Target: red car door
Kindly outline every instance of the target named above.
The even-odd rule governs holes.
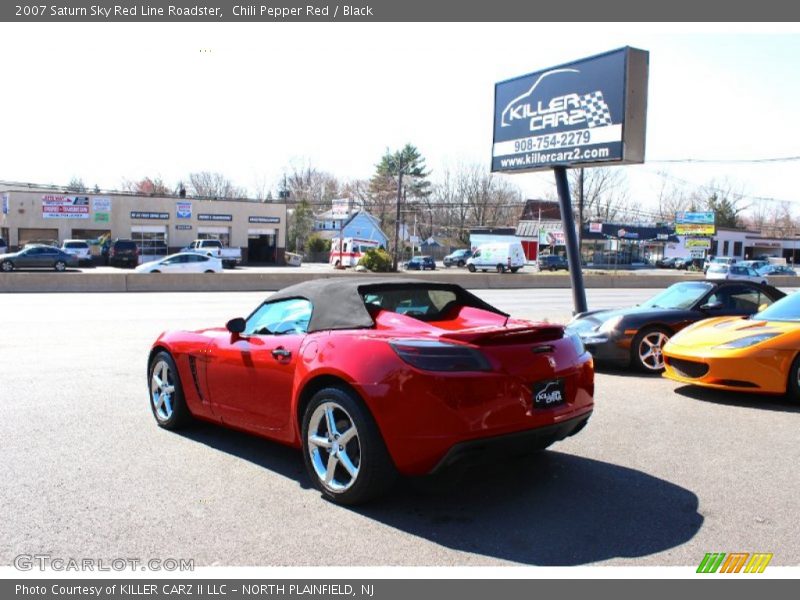
[[[206,370],[211,400],[215,412],[227,424],[276,437],[282,437],[280,432],[290,426],[290,408],[295,370],[298,363],[300,346],[305,336],[311,313],[311,304],[305,299],[290,299],[271,303],[266,302],[248,318],[243,333],[220,337],[210,346]]]
[[[214,411],[227,424],[262,433],[276,432],[289,426],[291,398],[295,368],[303,335],[287,334],[283,335],[252,335],[245,337],[232,336],[219,339],[212,344],[208,357],[207,378]]]

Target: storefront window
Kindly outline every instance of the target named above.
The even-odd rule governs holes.
[[[219,240],[223,246],[227,248],[230,247],[230,232],[213,232],[202,232],[198,232],[198,239],[205,240]]]
[[[165,231],[133,231],[131,236],[133,240],[139,247],[143,262],[159,257],[167,255],[168,253],[167,235]]]

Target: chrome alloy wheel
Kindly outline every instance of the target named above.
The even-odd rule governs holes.
[[[654,371],[659,371],[664,369],[663,347],[670,338],[666,334],[660,331],[654,331],[644,336],[639,345],[638,351],[640,361],[645,368]]]
[[[151,394],[151,400],[158,419],[164,421],[169,420],[173,413],[173,395],[175,391],[175,384],[174,375],[166,361],[160,360],[154,366],[152,371],[150,384]]]
[[[323,487],[333,492],[340,493],[350,488],[357,480],[361,462],[361,448],[357,429],[352,418],[342,406],[335,402],[325,402],[319,405],[311,416],[308,429],[308,451],[314,471]]]

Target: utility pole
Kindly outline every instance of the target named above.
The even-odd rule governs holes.
[[[396,272],[398,269],[398,247],[400,231],[401,208],[402,192],[403,170],[403,156],[401,151],[398,155],[398,183],[396,203],[396,212],[395,233],[394,248],[392,266],[392,270]]]

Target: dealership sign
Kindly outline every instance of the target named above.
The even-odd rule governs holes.
[[[134,211],[131,211],[130,214],[131,219],[152,220],[168,220],[170,216],[167,212]]]
[[[495,84],[495,103],[492,172],[534,171],[557,166],[589,166],[610,163],[626,164],[644,162],[648,69],[649,54],[645,51],[628,47]]]
[[[700,236],[716,234],[715,220],[715,216],[714,212],[708,211],[703,212],[677,212],[675,222],[675,230],[677,235],[695,235]]]
[[[698,238],[696,239],[689,239],[685,240],[685,247],[689,249],[711,249],[711,240],[708,238]]]
[[[176,202],[176,217],[179,219],[192,219],[192,202]]]
[[[685,224],[708,224],[712,225],[715,224],[715,213],[712,211],[706,211],[702,212],[678,212],[676,215],[676,223]]]
[[[111,198],[107,197],[93,197],[92,200],[92,211],[97,212],[109,213],[112,207],[112,203]]]
[[[198,221],[232,221],[232,214],[204,214],[200,213],[202,214],[198,214]]]
[[[280,223],[280,217],[264,216],[249,216],[248,221],[250,223],[258,223],[271,224]]]
[[[89,198],[85,196],[45,195],[42,198],[42,217],[46,219],[60,218],[79,219],[89,219]]]
[[[676,223],[675,228],[676,235],[682,235],[701,236],[706,235],[710,236],[716,233],[715,225],[699,224],[680,224]]]

